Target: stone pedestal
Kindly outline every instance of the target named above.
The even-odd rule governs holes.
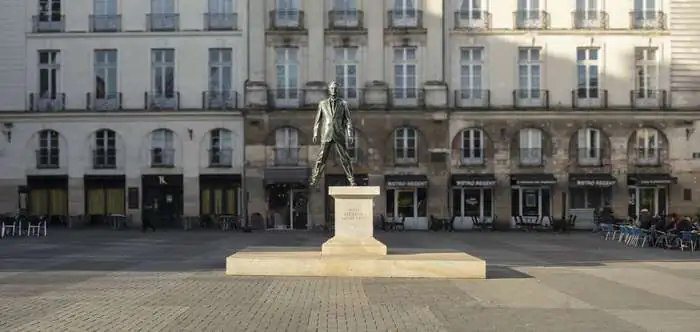
[[[395,248],[387,252],[387,247],[373,237],[373,199],[380,194],[380,187],[329,187],[329,194],[335,198],[335,236],[323,244],[321,249],[305,247],[251,247],[241,250],[226,258],[226,275],[265,276],[359,277],[376,277],[393,278],[400,277],[423,278],[455,278],[482,279],[486,278],[486,261],[457,250],[441,249],[407,249]]]
[[[321,256],[344,255],[387,255],[387,246],[374,238],[373,212],[373,199],[380,194],[380,187],[345,187],[334,186],[329,188],[329,195],[335,199],[335,235],[322,245]]]

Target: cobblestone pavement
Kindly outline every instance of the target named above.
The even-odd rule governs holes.
[[[0,240],[0,331],[421,331],[664,331],[696,331],[700,320],[700,253],[628,248],[619,243],[601,240],[596,234],[484,233],[381,233],[377,236],[390,246],[461,249],[488,260],[490,279],[485,281],[392,279],[224,277],[224,258],[239,248],[251,245],[320,245],[326,238],[325,234],[305,232],[232,233],[182,232],[140,233],[93,231],[52,231],[47,238],[13,238]]]

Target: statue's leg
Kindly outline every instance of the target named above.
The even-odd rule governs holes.
[[[323,142],[322,144],[314,166],[312,172],[310,184],[311,186],[315,186],[318,182],[318,178],[325,172],[326,164],[329,155],[332,142]]]
[[[340,144],[336,143],[335,146],[336,152],[340,161],[341,166],[347,178],[348,182],[350,186],[356,186],[353,169],[352,161],[347,148],[346,144]]]

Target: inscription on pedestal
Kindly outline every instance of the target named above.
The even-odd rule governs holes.
[[[343,216],[343,220],[350,221],[360,221],[364,219],[366,215],[360,208],[350,208],[345,211],[342,216]]]

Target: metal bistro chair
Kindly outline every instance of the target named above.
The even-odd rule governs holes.
[[[0,223],[0,238],[3,238],[9,235],[10,236],[15,236],[17,232],[18,226],[19,221],[14,217],[8,217],[3,219]]]
[[[43,236],[47,236],[47,218],[43,217],[36,221],[34,222],[29,221],[27,227],[27,236],[34,236],[38,237]]]
[[[678,239],[679,246],[682,252],[685,248],[689,248],[691,251],[691,253],[695,251],[696,247],[696,234],[692,232],[688,231],[682,231],[679,238]]]

